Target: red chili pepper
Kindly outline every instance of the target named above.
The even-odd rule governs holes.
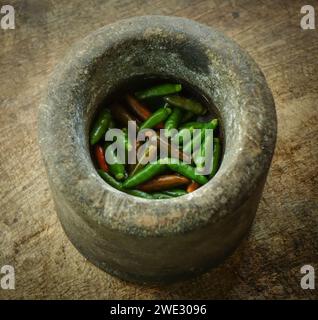
[[[105,160],[105,156],[103,148],[99,145],[96,145],[94,148],[95,157],[98,163],[99,168],[106,172],[110,171],[109,170],[109,168]]]
[[[131,95],[127,95],[126,98],[127,103],[128,103],[131,108],[140,119],[144,121],[149,118],[152,114],[150,110],[144,105]],[[163,123],[159,123],[155,128],[159,129],[163,129],[164,128],[164,124]]]
[[[192,192],[199,188],[200,186],[200,184],[196,183],[198,182],[192,181],[188,186],[186,190],[188,193]]]
[[[140,190],[147,192],[160,191],[173,188],[178,187],[189,184],[189,179],[183,176],[177,175],[173,175],[169,174],[171,175],[163,175],[156,177],[149,181],[145,182],[137,187]]]

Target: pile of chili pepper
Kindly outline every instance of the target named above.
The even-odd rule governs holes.
[[[194,191],[206,183],[215,175],[219,167],[221,158],[221,144],[220,139],[217,135],[218,119],[213,119],[206,122],[198,121],[198,118],[207,112],[207,108],[194,98],[183,95],[182,84],[164,83],[133,93],[129,93],[119,100],[111,104],[109,108],[102,108],[95,118],[90,131],[90,142],[93,158],[100,176],[114,188],[132,195],[148,199],[167,199],[180,196]],[[191,153],[194,140],[199,138],[201,143],[213,146],[213,157],[212,168],[209,175],[199,175],[195,173],[196,165],[193,161],[188,164],[181,161],[163,161],[163,159],[153,159],[154,161],[144,164],[141,157],[136,165],[122,163],[116,160],[115,152],[109,154],[113,159],[112,164],[108,164],[105,159],[105,150],[108,145],[103,139],[108,129],[113,128],[119,128],[123,130],[123,136],[126,153],[132,146],[128,138],[127,129],[128,121],[135,121],[137,131],[142,129],[165,130],[178,129],[179,133],[185,129],[191,130],[196,129],[210,129],[214,130],[213,141],[206,141],[201,135],[195,136],[181,149],[176,150],[169,140],[162,141],[159,135],[157,136],[158,142],[162,142],[171,152],[173,150],[179,159],[187,159]],[[142,156],[146,157],[157,156],[157,150],[151,145],[144,149]],[[137,148],[142,146],[137,144]]]

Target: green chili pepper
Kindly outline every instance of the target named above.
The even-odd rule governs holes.
[[[200,184],[204,184],[208,182],[208,180],[205,176],[196,174],[195,169],[195,168],[187,164],[183,163],[176,163],[172,162],[168,164],[168,166],[171,170],[176,172]]]
[[[146,128],[149,129],[154,127],[161,122],[166,120],[167,118],[171,113],[171,108],[165,107],[159,109],[155,112],[146,120],[142,124],[139,129],[139,130],[146,129]]]
[[[165,132],[169,133],[169,130],[178,128],[178,126],[180,122],[182,115],[182,111],[181,109],[176,107],[177,108],[174,108],[172,112],[167,119],[165,123]]]
[[[109,164],[109,170],[112,175],[118,180],[120,181],[124,179],[126,175],[125,168],[123,164],[119,163],[115,163],[113,164]]]
[[[168,199],[173,198],[173,196],[160,192],[154,192],[156,193],[152,193],[153,200],[154,199]]]
[[[123,128],[122,130],[124,134],[124,140],[125,150],[128,152],[132,150],[132,145],[130,140],[129,140],[127,128]]]
[[[152,163],[148,163],[145,167],[141,169],[135,174],[129,177],[124,181],[123,186],[125,188],[129,188],[129,189],[136,186],[149,180],[155,176],[163,172],[166,168],[165,164],[164,166],[160,161],[156,161]]]
[[[212,173],[211,171],[210,178],[211,178],[215,175],[217,171],[219,166],[219,162],[221,157],[221,148],[220,139],[218,138],[214,138],[214,141],[213,158]]]
[[[142,154],[140,157],[139,162],[134,165],[132,170],[129,176],[133,176],[134,175],[144,167],[146,166],[147,162],[147,158],[151,160],[154,160],[154,157],[157,157],[157,146],[153,145],[146,146],[148,147],[144,149]]]
[[[97,143],[100,140],[107,130],[111,121],[111,115],[108,109],[104,109],[102,110],[101,110],[97,117],[97,118],[90,132],[90,144],[93,145]]]
[[[213,146],[213,134],[206,135],[206,131],[204,135],[204,140],[200,148],[194,153],[193,158],[198,170],[203,170],[203,166],[210,168],[208,174],[211,174],[213,166],[213,156],[211,153],[211,157],[207,159],[205,159],[206,151],[208,148],[212,148]]]
[[[168,83],[166,84],[159,85],[140,91],[136,92],[135,95],[138,99],[144,99],[154,97],[163,96],[179,92],[183,89],[181,84],[172,84]]]
[[[113,187],[121,191],[124,191],[132,195],[140,197],[149,199],[153,199],[152,195],[148,193],[138,190],[124,190],[123,187],[122,183],[113,178],[113,177],[104,171],[99,169],[98,172],[99,174],[103,179],[105,181]]]
[[[179,145],[183,143],[183,141],[185,145],[186,144],[190,142],[192,138],[192,130],[190,130],[186,128],[185,128],[181,130],[173,137],[172,138],[172,142]],[[186,138],[186,141],[184,141],[184,138]]]
[[[110,185],[115,188],[121,191],[122,191],[122,183],[118,181],[113,177],[111,175],[100,169],[98,170],[97,170],[99,174],[103,179],[104,180]]]
[[[172,189],[170,190],[163,191],[160,193],[163,193],[173,197],[176,197],[181,196],[187,194],[187,192],[185,190],[181,189]]]
[[[179,133],[175,136],[175,139],[180,139],[174,141],[179,141],[179,144],[182,143],[183,139],[183,135],[185,131],[190,130],[191,134],[192,133],[194,129],[202,129],[200,130],[209,129],[214,129],[216,128],[218,124],[218,120],[216,119],[214,119],[209,122],[190,122],[183,125],[178,129],[180,129]],[[190,149],[188,145],[186,149]]]
[[[178,95],[174,95],[172,96],[168,96],[164,97],[164,100],[171,105],[190,111],[194,113],[194,114],[201,115],[205,114],[207,110],[204,108],[202,104],[192,99],[189,99]]]
[[[132,195],[135,196],[148,199],[153,199],[153,196],[150,194],[149,193],[138,190],[125,190],[127,193]]]
[[[194,129],[216,129],[216,128],[218,125],[218,119],[214,119],[209,122],[189,122],[184,124],[179,128],[180,130],[185,129],[193,130]]]
[[[107,152],[106,160],[108,159],[107,163],[109,166],[109,170],[112,175],[118,180],[122,180],[124,179],[126,175],[125,166],[123,162],[124,161],[121,161],[115,153],[115,152],[112,148],[111,150],[106,148],[106,154]]]
[[[199,148],[193,152],[193,161],[197,168],[200,170],[203,168],[204,163],[203,158],[204,160],[205,148],[204,150],[206,141],[205,136],[206,135],[204,135]]]
[[[186,143],[183,147],[183,152],[186,153],[191,154],[195,147],[202,144],[204,139],[204,130],[202,129],[196,129],[191,140]]]

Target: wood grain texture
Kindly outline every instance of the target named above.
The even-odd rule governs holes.
[[[316,20],[318,20],[318,7],[316,1],[234,0],[230,1],[212,0],[193,1],[169,0],[140,1],[120,0],[55,1],[26,0],[9,2],[16,8],[16,30],[0,30],[0,109],[0,265],[11,264],[16,268],[16,291],[0,290],[0,299],[25,298],[146,299],[195,298],[210,299],[301,298],[318,299],[318,290],[302,290],[300,286],[300,267],[309,263],[318,270],[318,113],[317,109],[318,91],[318,30],[303,30],[299,27],[301,6],[305,4],[316,5]],[[48,77],[54,66],[64,55],[72,43],[99,27],[119,19],[143,14],[161,14],[187,17],[220,29],[246,49],[261,67],[273,92],[278,115],[278,135],[277,146],[271,169],[254,225],[248,237],[234,254],[223,265],[196,279],[167,286],[144,287],[121,281],[99,270],[83,258],[68,241],[57,219],[37,143],[37,112],[40,99],[47,86]]]

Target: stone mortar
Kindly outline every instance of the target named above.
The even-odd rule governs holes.
[[[235,43],[221,33],[211,28],[183,18],[159,16],[144,16],[121,21],[101,28],[76,44],[56,68],[50,80],[47,94],[41,105],[39,115],[39,141],[59,219],[66,233],[76,248],[88,259],[100,268],[123,279],[143,283],[170,282],[186,278],[204,272],[221,262],[235,249],[250,227],[257,209],[274,150],[276,137],[276,116],[273,98],[262,73],[252,58]],[[116,190],[101,179],[94,168],[89,152],[88,131],[93,116],[99,103],[122,83],[134,77],[153,75],[184,80],[199,90],[215,104],[221,118],[225,135],[225,146],[222,164],[216,176],[201,188],[190,194],[169,200],[149,200],[135,197]]]

